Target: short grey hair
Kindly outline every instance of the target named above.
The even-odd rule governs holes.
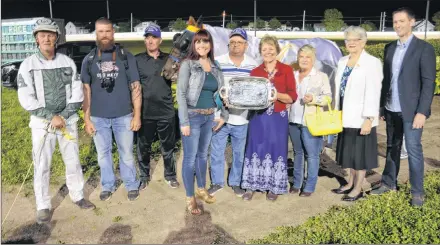
[[[367,33],[365,29],[359,26],[349,26],[344,32],[344,37],[346,40],[349,34],[353,34],[357,36],[359,36],[360,39],[364,41],[367,41]]]

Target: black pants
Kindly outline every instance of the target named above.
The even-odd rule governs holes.
[[[150,161],[152,144],[155,138],[156,131],[161,143],[161,147],[164,163],[164,178],[167,180],[171,180],[176,179],[176,171],[174,155],[175,141],[175,117],[161,120],[142,120],[142,125],[138,133],[137,152],[139,164],[140,176],[140,181],[150,181]]]

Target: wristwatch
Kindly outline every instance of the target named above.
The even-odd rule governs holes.
[[[368,117],[366,118],[372,122],[374,121],[374,117]]]

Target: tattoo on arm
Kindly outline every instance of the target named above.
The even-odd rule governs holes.
[[[130,87],[131,91],[132,100],[133,106],[133,110],[135,115],[139,115],[140,116],[142,100],[142,89],[141,85],[139,81],[136,81],[132,83]]]
[[[91,97],[91,89],[89,84],[84,84],[83,89],[84,93],[83,108],[82,108],[84,112],[84,120],[90,120],[91,112],[90,113]]]
[[[132,83],[130,87],[131,90],[132,100],[134,103],[139,97],[140,99],[141,93],[141,86],[139,81],[136,81]]]

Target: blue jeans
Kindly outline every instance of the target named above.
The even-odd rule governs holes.
[[[121,177],[127,190],[129,191],[134,190],[138,190],[139,186],[139,182],[136,178],[136,170],[133,149],[133,141],[134,133],[130,129],[130,125],[132,118],[132,114],[128,114],[128,115],[116,118],[109,118],[91,117],[91,120],[95,126],[96,132],[95,136],[93,137],[97,152],[98,158],[98,162],[101,172],[101,179],[102,191],[107,191],[114,192],[116,187],[115,182],[115,177],[113,168],[112,151],[112,147],[113,143],[112,138],[112,132],[113,132],[118,149],[119,157],[119,164]]]
[[[301,189],[304,179],[304,153],[308,154],[307,155],[307,177],[303,191],[311,193],[315,191],[316,183],[317,185],[319,167],[320,161],[320,152],[322,147],[323,141],[322,136],[312,136],[307,128],[302,125],[289,123],[289,132],[291,140],[293,145],[294,155],[294,167],[293,186],[298,189]]]
[[[327,140],[327,144],[331,146],[333,143],[335,136],[336,135],[328,135]]]
[[[197,183],[198,188],[205,188],[206,183],[207,159],[208,151],[212,136],[212,131],[214,124],[214,114],[208,115],[204,115],[190,111],[188,112],[190,127],[190,136],[182,136],[183,154],[184,154],[182,166],[182,175],[187,197],[191,197],[194,196],[194,171],[196,175]]]
[[[230,186],[240,186],[241,182],[243,167],[244,155],[247,135],[247,131],[248,125],[237,125],[225,124],[218,132],[214,133],[212,138],[211,151],[211,172],[212,184],[224,186],[224,174],[225,152],[228,136],[231,135],[231,139],[233,154],[233,158],[232,165],[228,180]]]
[[[413,129],[412,126],[413,122],[403,122],[402,115],[400,112],[393,112],[385,110],[384,116],[385,114],[387,137],[387,145],[386,164],[382,176],[382,183],[388,187],[394,189],[397,187],[397,178],[400,168],[400,158],[403,135],[405,135],[405,144],[408,155],[408,159],[410,172],[409,173],[411,188],[411,193],[414,195],[424,195],[424,190],[423,186],[424,178],[424,163],[423,150],[421,140],[423,129]]]

